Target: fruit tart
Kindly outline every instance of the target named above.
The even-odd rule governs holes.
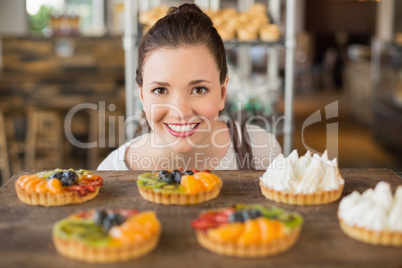
[[[79,170],[68,169],[68,170],[56,169],[54,170],[41,172],[34,174],[21,176],[15,183],[15,188],[19,199],[23,202],[31,205],[54,206],[83,203],[96,197],[99,192],[100,187],[103,185],[103,178],[90,172],[90,171],[81,169]]]
[[[124,261],[144,255],[155,249],[158,243],[161,231],[161,225],[154,212],[150,211],[139,212],[134,209],[118,209],[110,210],[103,209],[97,210],[83,211],[73,214],[66,218],[61,220],[54,224],[52,238],[57,251],[62,255],[72,259],[93,263],[107,263]]]
[[[261,257],[278,254],[291,248],[297,242],[301,229],[303,219],[299,214],[292,212],[286,212],[281,209],[272,207],[266,207],[257,204],[253,205],[240,205],[239,204],[230,208],[206,211],[200,215],[198,219],[192,221],[192,227],[195,229],[198,242],[205,248],[217,254],[239,257]]]
[[[209,171],[210,170],[201,171],[195,169],[186,171],[180,170],[170,170],[172,171],[163,170],[158,173],[146,173],[139,176],[137,182],[139,192],[143,198],[151,202],[165,204],[181,204],[179,205],[195,204],[207,201],[217,197],[222,186],[222,182],[220,178]]]
[[[338,217],[341,229],[349,236],[363,242],[376,245],[391,246],[402,246],[402,185],[399,185],[393,197],[389,183],[382,181],[376,185],[375,189],[368,189],[362,194],[356,191],[345,197],[341,200],[338,210]]]
[[[336,201],[341,195],[344,185],[344,181],[340,174],[336,158],[329,161],[326,150],[321,156],[317,154],[312,155],[309,151],[303,156],[299,158],[297,150],[295,150],[286,158],[282,155],[277,156],[272,162],[260,179],[260,186],[262,194],[268,199],[278,202],[296,205],[315,205],[324,204]]]

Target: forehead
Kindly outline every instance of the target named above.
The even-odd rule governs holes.
[[[179,74],[184,78],[188,77],[192,79],[196,76],[219,76],[219,71],[211,52],[210,52],[206,46],[203,45],[199,46],[184,46],[176,48],[161,48],[151,52],[151,53],[147,58],[144,64],[143,73],[144,80],[157,78],[161,79],[173,75],[177,75]]]

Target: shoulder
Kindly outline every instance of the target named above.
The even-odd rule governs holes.
[[[98,170],[129,170],[128,166],[126,164],[126,157],[128,149],[134,149],[143,145],[144,141],[148,138],[147,134],[143,135],[135,138],[129,141],[122,145],[118,148],[111,152],[100,164],[97,169]]]
[[[254,164],[256,169],[266,169],[272,161],[277,156],[282,153],[281,147],[275,136],[271,133],[264,129],[259,126],[249,124],[246,129],[248,134],[248,139],[245,140],[250,146],[252,150]]]

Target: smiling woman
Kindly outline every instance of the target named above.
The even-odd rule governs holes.
[[[146,120],[152,131],[133,139],[110,154],[97,169],[110,170],[131,169],[135,170],[184,169],[265,169],[276,155],[281,154],[281,148],[274,136],[255,126],[247,126],[219,116],[220,112],[224,109],[228,80],[225,50],[222,40],[214,27],[209,17],[193,4],[185,4],[177,8],[171,8],[166,16],[158,21],[142,38],[138,53],[139,60],[136,79]]]

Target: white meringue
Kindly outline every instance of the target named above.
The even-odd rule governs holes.
[[[275,158],[266,171],[260,179],[264,185],[277,191],[308,194],[339,189],[344,183],[344,181],[339,174],[339,171],[336,159],[329,160],[326,150],[321,157],[315,153],[313,157],[309,151],[304,155],[299,158],[297,150],[294,150],[286,159],[282,154]]]
[[[361,195],[355,191],[341,200],[338,209],[338,214],[348,225],[362,227],[370,230],[379,231],[385,230],[396,231],[402,231],[402,189],[400,185],[395,193],[395,197],[393,197],[389,183],[381,181],[377,184],[374,190],[372,189],[368,189]]]

